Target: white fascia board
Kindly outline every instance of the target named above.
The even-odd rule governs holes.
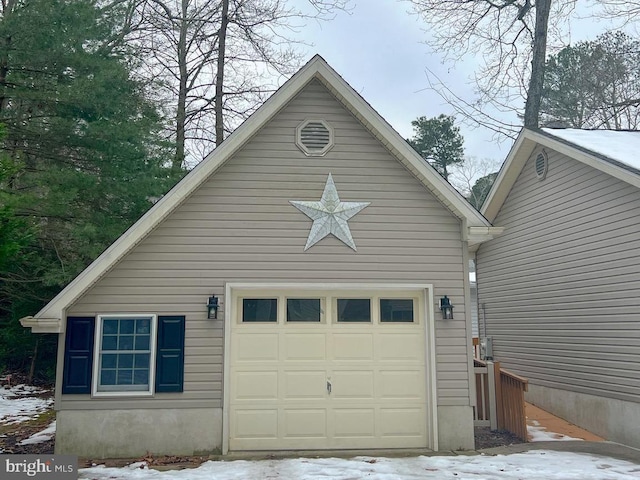
[[[537,132],[528,131],[528,136],[540,144],[545,146],[610,175],[616,178],[639,188],[640,188],[640,176],[622,167],[612,163],[596,153],[591,154],[587,152],[581,147],[577,145],[573,146],[566,141],[552,136],[552,134],[541,134]]]
[[[19,320],[23,328],[31,328],[31,333],[63,333],[61,318],[37,318],[30,316],[24,317]]]
[[[526,134],[527,130],[522,129],[510,150],[480,210],[480,212],[492,223],[496,216],[522,169],[532,151],[535,146],[534,142],[527,142]]]
[[[587,153],[578,146],[573,146],[564,141],[542,133],[523,128],[511,149],[480,211],[490,222],[494,221],[506,198],[534,149],[539,145],[553,150],[635,186],[640,188],[640,176],[637,175],[594,154]]]
[[[489,222],[463,199],[461,195],[419,156],[395,130],[317,54],[275,93],[248,119],[240,126],[219,146],[201,162],[132,226],[42,309],[34,317],[39,318],[55,318],[62,320],[64,309],[75,301],[108,271],[219,168],[285,105],[314,77],[326,82],[370,122],[375,129],[417,169],[448,202],[461,218],[465,218],[470,226],[490,226]]]
[[[362,115],[365,121],[365,126],[373,131],[374,135],[391,150],[395,150],[400,155],[405,158],[430,185],[425,185],[439,195],[446,205],[460,218],[466,219],[469,225],[480,226],[490,226],[489,222],[463,198],[461,194],[427,163],[384,119],[336,72],[323,62],[319,68],[319,72],[335,91],[339,95],[352,106],[354,110]]]
[[[145,214],[83,271],[64,289],[36,314],[35,318],[48,317],[61,319],[65,308],[76,300],[129,251],[188,197],[196,189],[203,183],[255,133],[311,79],[315,73],[319,57],[316,57],[299,71],[278,91],[273,95],[247,120],[239,127],[219,146],[180,181]]]
[[[468,250],[471,252],[475,252],[479,247],[483,243],[493,239],[500,235],[504,232],[504,227],[472,227],[467,227],[467,234]]]

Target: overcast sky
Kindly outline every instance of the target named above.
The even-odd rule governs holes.
[[[442,57],[431,52],[430,48],[424,43],[428,36],[425,25],[415,16],[408,13],[410,4],[395,0],[353,0],[351,14],[340,13],[333,21],[319,23],[311,22],[302,30],[300,36],[313,45],[307,49],[307,59],[318,53],[395,128],[405,139],[413,135],[411,121],[420,116],[434,117],[442,113],[452,114],[453,110],[435,93],[427,89],[426,67],[433,71],[455,92],[472,99],[473,89],[469,79],[476,66],[473,59],[454,65],[442,63]],[[493,134],[480,128],[474,129],[460,125],[465,141],[465,153],[469,156],[494,158],[503,161],[512,145],[507,141],[499,145],[492,140]],[[593,39],[609,26],[602,22],[573,20],[570,39],[574,41]],[[517,123],[515,116],[506,120]]]

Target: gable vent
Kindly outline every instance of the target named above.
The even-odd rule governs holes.
[[[323,156],[333,145],[333,129],[323,120],[307,120],[299,125],[296,130],[296,144],[306,155],[313,156]]]
[[[539,180],[543,180],[546,176],[548,167],[548,159],[546,154],[544,151],[537,154],[535,161],[535,169],[536,175]]]

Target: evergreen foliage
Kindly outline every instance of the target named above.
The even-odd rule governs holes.
[[[545,69],[545,82],[542,99],[541,116],[543,122],[550,125],[579,128],[636,129],[640,126],[640,42],[622,32],[608,32],[591,41],[580,42],[572,46],[567,46],[557,54],[548,57]]]
[[[11,10],[5,9],[0,20],[0,121],[5,126],[0,148],[0,355],[0,368],[28,369],[38,335],[32,335],[18,324],[18,318],[34,314],[152,205],[150,199],[165,193],[175,180],[164,164],[166,146],[159,136],[162,126],[157,106],[149,101],[143,84],[135,80],[131,72],[134,64],[124,53],[126,49],[113,48],[113,25],[118,22],[119,9],[99,9],[93,0],[32,0],[14,2]],[[52,371],[55,355],[56,335],[40,343],[40,356],[45,370]]]
[[[411,146],[447,180],[449,176],[448,167],[464,162],[464,157],[463,140],[458,127],[454,125],[455,119],[454,117],[442,114],[439,116],[428,119],[424,116],[418,118],[411,123],[414,129],[414,138],[407,140]]]

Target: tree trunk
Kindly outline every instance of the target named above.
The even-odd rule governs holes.
[[[536,0],[536,14],[533,46],[531,67],[531,73],[527,95],[524,117],[524,127],[535,129],[539,127],[539,114],[544,83],[544,72],[546,57],[547,35],[550,10],[552,0]]]
[[[33,382],[33,378],[35,373],[35,369],[39,345],[41,336],[39,335],[38,335],[35,343],[33,355],[31,363],[28,377],[27,382],[30,386]]]
[[[180,171],[184,165],[185,155],[186,125],[186,116],[187,82],[188,78],[187,67],[187,52],[188,0],[182,0],[182,9],[180,21],[180,33],[177,51],[178,55],[179,77],[179,86],[177,107],[176,114],[176,150],[174,159],[172,163],[172,168],[174,172]]]
[[[224,139],[223,95],[226,43],[226,39],[228,24],[228,16],[229,0],[222,0],[222,15],[220,29],[218,37],[219,47],[218,51],[215,96],[214,108],[215,116],[216,146],[220,146]]]

